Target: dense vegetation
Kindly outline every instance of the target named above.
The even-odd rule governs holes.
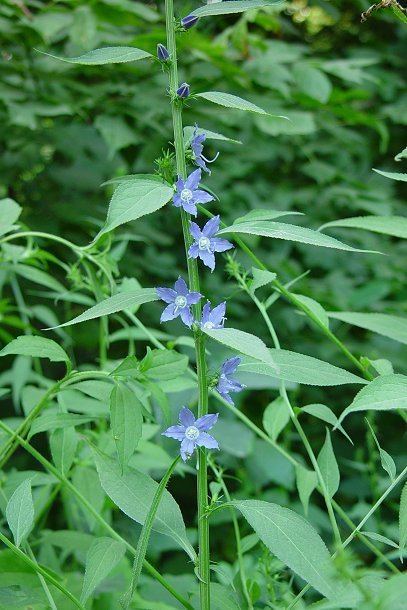
[[[3,0],[0,7],[0,366],[0,608],[116,610],[120,608],[230,610],[239,608],[405,610],[407,595],[407,576],[403,573],[407,539],[406,435],[407,375],[406,221],[402,198],[406,155],[403,131],[406,124],[405,54],[407,17],[401,5],[377,6],[360,22],[370,3],[363,0],[292,0],[237,13],[205,16],[184,31],[178,21],[204,3],[174,0],[179,83],[190,83],[190,96],[175,91],[170,2],[119,0]],[[197,170],[192,138],[205,133],[204,156],[214,161],[201,176],[210,200],[193,219],[200,226],[218,214],[233,248],[217,255],[214,273],[199,259],[185,259],[189,217],[172,206],[176,177]],[[190,329],[179,317],[159,324],[164,305],[153,288],[172,287],[180,275],[195,289],[215,306],[226,301],[225,328],[199,327],[200,304],[193,305],[194,323]],[[183,404],[197,414],[220,413],[211,431],[221,451],[198,449],[188,461],[179,460],[179,443],[160,434],[176,423]],[[135,47],[146,52],[139,61],[101,59],[96,66],[81,56],[104,47]],[[235,379],[245,387],[225,396],[219,378],[222,362],[239,356]],[[170,57],[155,58],[158,43],[169,46]],[[210,527],[210,558],[204,544]],[[179,118],[185,131],[173,134]],[[206,504],[206,473],[209,478],[209,499]]]

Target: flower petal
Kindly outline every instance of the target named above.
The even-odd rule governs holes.
[[[218,443],[215,438],[205,432],[202,432],[199,436],[195,442],[197,446],[204,447],[210,449],[219,449],[219,447]]]
[[[186,212],[195,217],[197,216],[197,209],[196,204],[194,200],[192,200],[189,202],[181,201],[181,206]]]
[[[218,215],[210,219],[204,226],[202,230],[202,234],[207,237],[212,237],[216,234],[219,229],[220,221],[220,216]]]
[[[162,300],[167,303],[172,303],[174,302],[177,295],[177,294],[174,289],[163,287],[157,287],[156,290],[158,297]]]
[[[218,419],[219,414],[217,413],[215,414],[207,414],[201,417],[196,420],[194,425],[201,431],[206,431],[211,429],[216,423]]]
[[[188,287],[184,279],[180,276],[179,276],[174,285],[175,290],[178,295],[187,296],[188,292]]]
[[[211,245],[214,251],[217,252],[223,252],[230,249],[234,248],[233,244],[227,240],[219,238],[212,238],[211,241]]]
[[[208,322],[211,308],[211,304],[209,301],[203,306],[201,322],[202,325]]]
[[[177,192],[173,197],[173,198],[172,202],[175,207],[179,207],[178,208],[183,206],[183,202],[181,199],[180,195]]]
[[[193,305],[199,302],[199,301],[203,296],[201,293],[193,291],[190,291],[186,296],[188,306]]]
[[[191,258],[197,258],[199,254],[199,248],[197,244],[192,244],[189,249],[188,252],[188,257]]]
[[[206,250],[199,250],[199,258],[203,261],[204,265],[208,267],[213,271],[215,268],[215,257],[213,253]]]
[[[180,192],[184,189],[185,185],[185,184],[184,180],[180,177],[179,176],[175,184],[177,191]]]
[[[184,462],[188,460],[194,452],[196,444],[194,441],[186,438],[184,438],[181,443],[180,452],[182,459]]]
[[[194,239],[198,241],[202,235],[201,229],[200,228],[196,223],[192,222],[190,222],[189,229],[190,227],[190,232]]]
[[[186,180],[184,188],[190,189],[191,191],[195,191],[197,188],[201,180],[201,170],[197,169],[190,174]]]
[[[174,425],[165,430],[162,434],[163,435],[170,438],[181,441],[184,439],[185,435],[185,426],[178,425]]]
[[[210,202],[214,200],[214,197],[207,192],[203,190],[195,190],[194,193],[194,202],[196,203],[200,203],[202,204]]]
[[[175,319],[179,314],[180,310],[176,311],[175,312],[175,308],[176,308],[174,303],[172,303],[167,306],[163,311],[161,315],[160,322],[164,322]]]
[[[227,392],[223,392],[218,389],[220,388],[217,388],[219,393],[225,401],[226,400],[229,404],[234,405],[234,402],[230,396]]]
[[[222,371],[225,375],[229,375],[233,373],[237,368],[241,362],[241,358],[239,357],[232,357],[232,358],[225,360],[221,367]]]
[[[187,307],[186,307],[180,310],[179,309],[181,319],[186,326],[191,327],[193,323],[194,319],[193,315],[189,308]]]
[[[190,426],[195,424],[195,417],[192,411],[188,408],[184,406],[180,411],[179,416],[179,420],[182,425],[186,427]]]
[[[225,314],[226,308],[226,302],[223,302],[218,305],[214,307],[210,315],[210,320],[217,326],[219,325],[223,325],[224,321]]]

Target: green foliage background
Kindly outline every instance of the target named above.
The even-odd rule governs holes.
[[[406,123],[405,54],[407,30],[389,9],[381,9],[361,25],[359,14],[369,6],[365,1],[293,0],[268,10],[208,20],[179,40],[181,79],[193,83],[193,91],[222,90],[241,96],[290,121],[235,112],[199,100],[191,102],[185,112],[186,124],[205,127],[242,143],[210,142],[209,156],[221,151],[208,185],[220,199],[212,208],[227,223],[256,207],[303,212],[295,222],[314,229],[333,220],[360,215],[404,215],[400,184],[373,172],[372,168],[398,172],[405,160],[393,160],[404,147],[403,132]],[[102,183],[125,174],[151,173],[156,159],[171,147],[171,118],[166,96],[167,78],[155,63],[143,62],[97,67],[71,66],[40,53],[74,57],[97,47],[133,45],[154,53],[157,43],[166,39],[161,5],[127,0],[80,0],[49,2],[3,0],[0,9],[0,198],[11,197],[23,207],[22,226],[58,235],[85,247],[103,224],[113,187]],[[328,233],[357,247],[384,252],[387,256],[346,253],[251,236],[248,241],[262,261],[285,283],[311,269],[295,286],[295,291],[318,301],[326,310],[406,314],[406,240],[354,229],[330,229]],[[1,297],[0,340],[4,344],[28,329],[34,331],[66,321],[93,303],[95,276],[85,274],[69,251],[59,245],[38,238],[26,249],[18,242],[3,248],[0,272]],[[119,285],[170,285],[185,269],[181,229],[174,208],[117,229],[101,258]],[[222,463],[234,477],[229,484],[238,497],[254,496],[287,505],[301,513],[293,468],[227,411],[222,411]],[[387,486],[388,478],[364,417],[354,416],[344,423],[355,445],[336,433],[333,442],[343,478],[336,500],[357,523]],[[36,532],[41,562],[66,576],[72,589],[80,592],[85,546],[63,551],[41,536],[50,529],[92,532],[92,528],[62,494],[47,508],[52,486],[42,486],[44,517]],[[313,356],[350,370],[351,366],[340,351],[288,303],[279,298],[270,311],[283,348]],[[215,302],[228,299],[228,324],[257,335],[269,344],[267,329],[254,306],[221,267],[212,275],[203,273],[203,290]],[[397,372],[407,374],[405,336],[398,341],[331,319],[331,328],[355,355],[390,360]],[[28,370],[24,360],[2,360],[1,387],[12,386],[13,398],[1,400],[2,415],[13,418],[41,385],[38,375],[57,379],[61,365],[50,364]],[[62,342],[78,367],[97,366],[100,356],[100,327],[96,321],[53,333],[52,338]],[[278,592],[290,600],[290,584],[276,559],[270,561],[257,547],[246,559],[252,585],[261,600]],[[213,559],[219,562],[215,578],[225,585],[232,576],[235,551],[230,519],[223,511],[213,516]],[[155,533],[149,554],[162,573],[170,573],[180,591],[187,591],[193,576],[177,550]],[[326,403],[337,415],[353,401],[355,385],[328,388],[300,385],[291,388],[294,404]],[[372,419],[380,443],[402,469],[406,462],[405,435],[398,416],[390,412]],[[131,348],[142,358],[147,344],[139,334],[121,328],[121,319],[110,321],[108,359],[121,361]],[[240,410],[261,427],[264,409],[278,393],[253,382],[236,401]],[[146,440],[137,464],[153,476],[163,474],[174,446]],[[188,472],[172,481],[170,489],[180,503],[188,527],[196,527],[194,477]],[[123,561],[92,604],[93,609],[115,608],[131,567]],[[399,488],[369,523],[368,529],[396,540]],[[175,340],[192,360],[192,351],[181,327],[174,324],[158,331],[156,336],[172,348]],[[67,288],[55,298],[55,289],[17,271],[20,264],[44,270]],[[303,424],[316,453],[325,441],[325,423],[303,414]],[[309,519],[326,538],[330,529],[320,496],[312,497]],[[147,598],[165,601],[169,606],[134,606],[139,608],[178,607],[146,576],[141,593]],[[363,571],[374,559],[358,542],[348,560],[354,571]],[[305,454],[290,424],[282,431],[278,442],[296,456]],[[9,473],[39,468],[21,451],[14,455]],[[158,329],[159,305],[144,306],[141,317],[145,326]],[[114,510],[112,516],[122,533],[134,539],[134,527]],[[40,600],[34,608],[45,608],[38,580],[27,582]],[[177,1],[177,14],[185,15],[198,3]],[[174,414],[184,395],[180,391],[169,398]],[[16,275],[23,295],[21,301],[9,280]],[[225,352],[215,350],[211,363],[215,369]],[[10,475],[2,473],[2,506]],[[45,436],[33,444],[49,455]],[[239,260],[248,271],[253,263],[240,254]],[[73,607],[61,596],[57,609]],[[11,608],[11,602],[0,598],[0,608]],[[109,289],[99,282],[102,297]],[[18,582],[7,576],[4,586]]]

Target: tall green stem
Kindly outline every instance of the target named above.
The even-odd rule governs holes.
[[[207,460],[206,449],[200,447],[198,454],[197,494],[198,504],[198,528],[199,548],[198,569],[200,585],[200,610],[210,610],[210,561],[209,538],[209,525],[206,513],[208,501]],[[178,87],[178,72],[174,9],[173,0],[165,0],[167,39],[167,45],[170,56],[169,79],[169,84],[172,113],[177,174],[185,180],[187,172],[185,157],[185,150],[183,134],[182,109],[181,101],[176,97],[176,91]],[[199,396],[198,407],[198,417],[204,416],[208,411],[208,394],[207,371],[205,355],[205,339],[200,330],[196,329],[194,333]],[[197,260],[188,258],[188,250],[191,244],[191,237],[189,231],[189,215],[181,208],[181,218],[188,271],[189,284],[190,290],[199,292],[199,278]],[[198,303],[194,308],[195,319],[199,320],[201,316],[201,308]]]

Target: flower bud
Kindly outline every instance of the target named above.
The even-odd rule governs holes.
[[[184,82],[184,83],[181,84],[177,90],[176,93],[179,98],[186,99],[190,94],[190,88],[189,84]]]
[[[163,44],[159,43],[157,46],[157,56],[160,61],[165,62],[169,60],[169,53],[167,49]]]
[[[181,24],[184,29],[187,30],[195,26],[199,19],[199,17],[193,15],[189,15],[181,19]]]

